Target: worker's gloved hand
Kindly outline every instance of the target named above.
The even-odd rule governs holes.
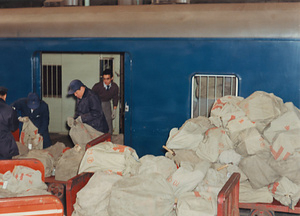
[[[113,109],[111,117],[113,119],[115,119],[116,115],[116,109]]]
[[[81,116],[78,116],[76,120],[76,122],[83,123],[82,120]]]
[[[20,117],[17,119],[21,122],[25,122],[29,121],[29,117],[25,116],[26,117]]]

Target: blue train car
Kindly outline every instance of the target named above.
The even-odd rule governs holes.
[[[171,128],[181,126],[187,119],[200,115],[209,115],[209,109],[214,100],[220,96],[230,94],[246,97],[255,91],[260,90],[275,94],[286,102],[291,101],[299,108],[300,102],[300,3],[255,3],[251,4],[208,4],[186,5],[159,5],[80,7],[15,9],[2,9],[0,15],[0,84],[9,87],[8,104],[32,91],[36,92],[50,105],[50,132],[66,132],[64,125],[67,117],[74,112],[74,99],[65,97],[71,79],[80,78],[89,88],[101,78],[101,72],[108,67],[112,67],[121,92],[119,112],[115,133],[124,132],[126,145],[132,146],[140,156],[147,154],[160,155],[164,153],[162,147],[165,143]]]

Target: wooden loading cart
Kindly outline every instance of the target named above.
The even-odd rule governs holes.
[[[0,198],[0,216],[29,215],[42,215],[63,216],[64,214],[63,210],[63,206],[60,200],[56,197],[52,195],[41,195],[37,196],[16,197],[4,198]],[[5,172],[9,171],[13,171],[15,166],[25,166],[41,172],[43,181],[45,180],[44,173],[44,167],[42,163],[38,160],[34,159],[19,159],[17,160],[0,160],[0,173],[4,174]]]
[[[250,209],[251,211],[249,215],[250,216],[275,216],[275,211],[279,212],[297,214],[295,215],[300,215],[300,200],[297,204],[294,208],[295,209],[292,209],[287,206],[282,205],[280,202],[274,199],[272,203],[239,203],[239,208],[244,209]]]

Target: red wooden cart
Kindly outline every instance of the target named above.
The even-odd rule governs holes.
[[[300,215],[300,200],[297,204],[294,208],[295,209],[292,209],[287,206],[282,205],[280,202],[274,199],[272,203],[239,203],[239,208],[244,209],[251,209],[251,211],[249,215],[254,216],[275,216],[275,211],[278,212],[291,213],[295,214]]]
[[[218,195],[218,207],[217,216],[239,216],[239,184],[240,174],[238,173],[233,173],[229,179],[225,184],[221,190]]]
[[[37,196],[16,197],[8,198],[0,198],[0,216],[9,215],[39,215],[63,216],[64,214],[63,210],[63,206],[60,200],[56,197],[52,195],[41,195]],[[38,160],[34,159],[20,159],[16,160],[0,160],[0,173],[4,173],[8,171],[13,171],[14,167],[20,165],[25,166],[31,168],[35,170],[39,170],[42,174],[42,180],[45,181],[44,172],[44,167],[42,163]]]

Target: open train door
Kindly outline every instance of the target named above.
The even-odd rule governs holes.
[[[120,133],[124,133],[124,54],[120,53],[119,54],[99,53],[41,53],[41,98],[49,105],[50,117],[49,131],[53,133],[68,133],[69,129],[66,124],[67,118],[69,116],[73,117],[75,112],[75,97],[67,95],[69,83],[74,79],[80,79],[87,87],[91,89],[95,83],[101,81],[103,71],[108,68],[112,68],[115,83],[119,86],[120,92],[117,115],[113,122],[113,134],[115,135]]]

